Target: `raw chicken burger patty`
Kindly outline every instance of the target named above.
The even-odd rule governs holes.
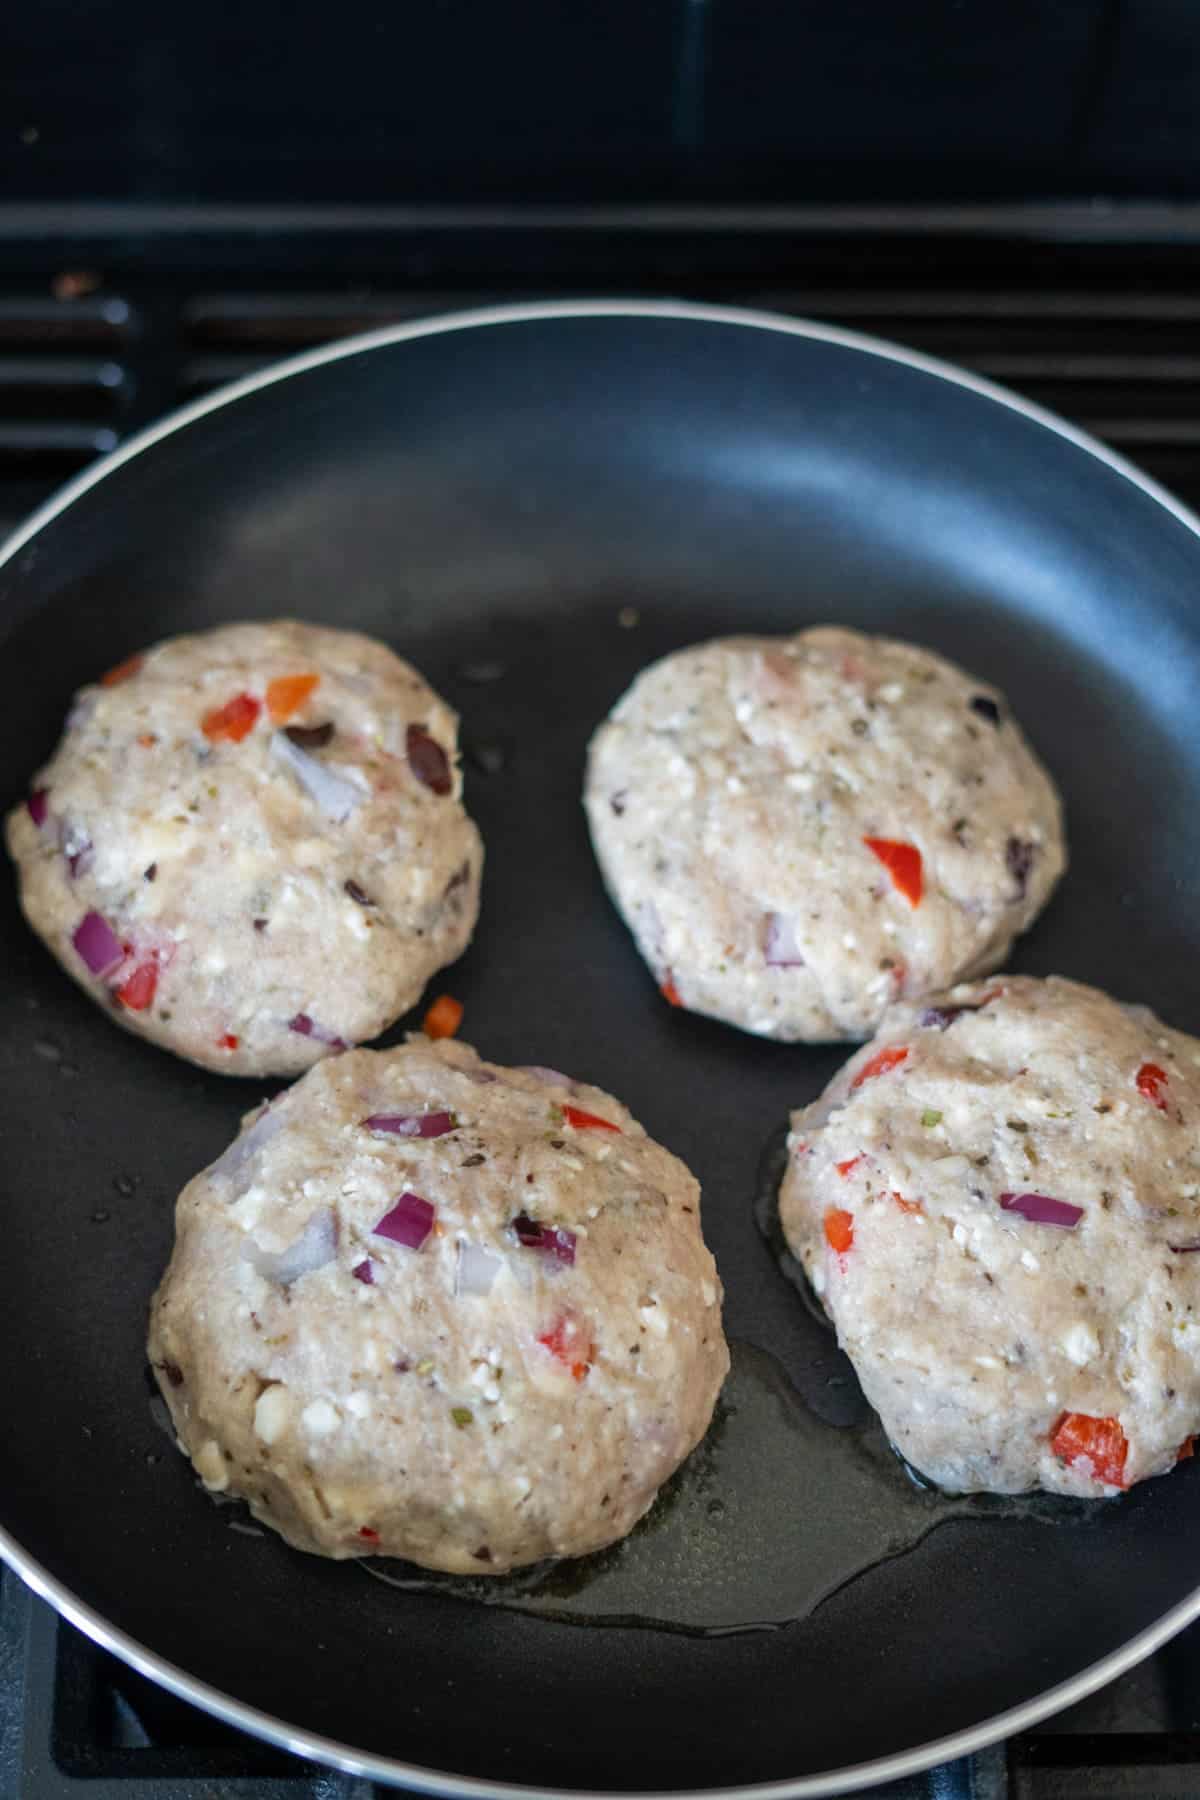
[[[1200,1165],[1200,1041],[1164,1026],[1145,1008],[1122,1006],[1098,991],[1066,980],[1006,977],[957,988],[928,1004],[893,1006],[876,1038],[849,1061],[817,1103],[794,1114],[779,1209],[785,1235],[823,1302],[890,1439],[917,1469],[948,1491],[1018,1492],[1035,1488],[1082,1496],[1106,1495],[1172,1468],[1200,1426],[1200,1255]]]
[[[717,640],[670,655],[641,674],[592,739],[585,798],[593,842],[607,886],[669,1000],[769,1038],[812,1041],[869,1036],[890,1000],[923,994],[996,966],[1045,904],[1066,863],[1060,809],[1054,786],[1017,727],[1001,694],[928,650],[843,629],[817,628],[786,638],[742,637]]]
[[[405,1558],[434,1569],[482,1574],[599,1549],[627,1533],[707,1429],[728,1364],[715,1266],[701,1236],[698,1185],[684,1165],[652,1140],[612,1096],[546,1071],[497,1068],[460,1043],[417,1040],[390,1052],[359,1051],[328,1060],[253,1118],[223,1157],[180,1195],[174,1255],[152,1307],[149,1352],[182,1445],[208,1488],[244,1496],[255,1515],[300,1549],[342,1559],[371,1553]]]
[[[27,919],[66,970],[124,1026],[203,1066],[234,1074],[295,1073],[345,1044],[375,1036],[416,1001],[430,976],[464,950],[476,920],[483,846],[462,807],[456,760],[456,717],[412,667],[366,636],[286,621],[236,625],[166,641],[117,667],[77,696],[59,746],[6,826]]]

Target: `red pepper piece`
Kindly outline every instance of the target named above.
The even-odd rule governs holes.
[[[227,740],[235,742],[241,742],[254,727],[261,711],[261,703],[251,695],[242,692],[223,706],[207,713],[202,721],[202,731],[212,741]]]
[[[890,1195],[903,1212],[910,1214],[923,1214],[923,1203],[919,1199],[914,1201],[907,1199],[894,1189]]]
[[[1057,1457],[1071,1467],[1087,1461],[1096,1480],[1123,1489],[1130,1485],[1124,1474],[1129,1445],[1119,1421],[1116,1417],[1099,1417],[1069,1412],[1060,1417],[1051,1434],[1051,1447]]]
[[[1189,1435],[1179,1447],[1176,1457],[1176,1463],[1192,1458],[1195,1452],[1195,1436]]]
[[[240,1040],[236,1034],[226,1033],[219,1040],[219,1047],[229,1051],[236,1051],[239,1047]]]
[[[851,1091],[856,1090],[866,1082],[879,1076],[900,1065],[908,1056],[908,1048],[899,1046],[885,1046],[872,1057],[858,1070],[851,1083]]]
[[[829,1247],[841,1256],[847,1253],[852,1247],[854,1239],[854,1227],[853,1216],[848,1210],[832,1208],[827,1210],[824,1216],[824,1234]]]
[[[158,969],[155,961],[151,960],[139,965],[116,991],[117,1000],[129,1010],[140,1011],[147,1010],[153,1003],[157,989]]]
[[[835,1164],[836,1171],[841,1178],[848,1178],[853,1169],[863,1160],[861,1153]]]
[[[537,1341],[558,1360],[568,1366],[575,1381],[582,1381],[586,1376],[594,1356],[594,1348],[579,1325],[566,1315],[561,1315],[547,1333],[539,1335]]]
[[[276,724],[283,723],[301,708],[320,683],[320,675],[313,673],[275,678],[269,682],[266,689],[266,702],[271,721]]]
[[[372,1528],[365,1526],[359,1529],[358,1536],[365,1541],[370,1542],[379,1542],[380,1533]]]
[[[118,685],[137,674],[143,665],[144,659],[143,655],[139,653],[131,656],[107,671],[100,678],[100,684],[106,687]]]
[[[921,902],[923,891],[923,865],[920,851],[913,845],[898,841],[869,837],[865,837],[862,842],[887,869],[894,887],[915,909]]]
[[[1160,1066],[1147,1062],[1140,1067],[1136,1076],[1136,1085],[1140,1094],[1160,1110],[1167,1111],[1167,1100],[1160,1090],[1168,1081],[1168,1075]]]
[[[576,1129],[596,1129],[620,1133],[621,1127],[599,1116],[569,1104],[564,1104],[561,1109],[565,1122]]]
[[[450,995],[441,995],[431,1005],[424,1016],[423,1031],[431,1040],[453,1037],[460,1027],[464,1012],[463,1004]]]
[[[674,1007],[682,1007],[683,1003],[672,976],[668,973],[660,988],[660,992],[670,1005]]]

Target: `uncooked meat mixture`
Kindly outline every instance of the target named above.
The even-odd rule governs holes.
[[[697,1181],[609,1095],[549,1070],[496,1068],[463,1044],[418,1039],[392,1052],[357,1051],[327,1060],[249,1121],[231,1148],[180,1195],[174,1256],[152,1308],[149,1352],[182,1445],[209,1489],[244,1496],[256,1516],[300,1549],[340,1558],[382,1553],[444,1570],[484,1574],[599,1549],[626,1534],[707,1429],[728,1365],[716,1268],[701,1236]]]
[[[25,917],[68,972],[122,1025],[206,1067],[233,1074],[294,1073],[346,1045],[375,1036],[416,1001],[430,976],[464,950],[476,921],[482,856],[480,836],[461,806],[455,716],[414,669],[378,642],[356,634],[286,621],[239,625],[166,641],[124,662],[78,694],[57,751],[8,820],[8,845],[18,868]]]
[[[741,637],[714,641],[670,655],[642,673],[592,739],[585,798],[593,842],[609,890],[669,1001],[771,1038],[814,1041],[868,1036],[891,1001],[928,992],[997,966],[1045,904],[1066,863],[1058,795],[998,691],[927,650],[847,630],[820,627],[787,638]]]
[[[794,1113],[779,1208],[785,1234],[821,1298],[891,1440],[916,1468],[946,1490],[1010,1492],[1039,1488],[1075,1495],[1109,1495],[1173,1467],[1200,1428],[1200,1041],[1164,1026],[1151,1013],[1070,981],[1005,976],[889,1011],[876,1038],[850,1060],[818,1102]]]

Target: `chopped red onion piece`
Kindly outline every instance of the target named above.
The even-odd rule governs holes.
[[[802,967],[805,960],[796,941],[794,921],[788,915],[772,912],[765,915],[764,958],[769,967]]]
[[[374,1285],[373,1265],[370,1258],[366,1258],[353,1267],[352,1274],[357,1280],[365,1285]]]
[[[577,1239],[576,1234],[565,1228],[538,1224],[523,1213],[512,1219],[511,1226],[522,1247],[533,1249],[567,1265],[574,1264]]]
[[[516,1071],[553,1086],[560,1086],[570,1091],[573,1087],[573,1082],[571,1078],[559,1071],[542,1065],[518,1065]]]
[[[334,1049],[343,1050],[347,1047],[344,1040],[313,1020],[309,1015],[301,1013],[294,1016],[289,1022],[289,1029],[299,1035],[312,1038]]]
[[[1180,1244],[1168,1243],[1168,1249],[1174,1254],[1188,1254],[1200,1252],[1200,1240]]]
[[[501,1259],[474,1243],[459,1241],[455,1280],[455,1296],[465,1295],[482,1296],[489,1294],[502,1265]]]
[[[360,1122],[362,1127],[375,1132],[413,1138],[428,1139],[440,1137],[456,1129],[456,1120],[454,1115],[446,1110],[420,1114],[403,1115],[395,1114],[377,1114],[369,1116]]]
[[[125,949],[101,914],[89,910],[71,938],[73,945],[92,975],[102,978],[112,973],[125,960]]]
[[[409,765],[415,778],[441,797],[451,793],[453,782],[449,760],[443,747],[419,725],[408,725],[406,736],[406,752]]]
[[[267,1104],[250,1125],[244,1128],[207,1172],[210,1179],[234,1179],[241,1171],[247,1161],[279,1133],[285,1122],[283,1109]]]
[[[374,1227],[373,1234],[390,1240],[413,1250],[419,1250],[429,1237],[435,1221],[435,1208],[430,1202],[415,1194],[405,1191]]]
[[[344,822],[365,797],[361,788],[354,782],[318,761],[296,745],[282,732],[276,732],[271,741],[271,752],[285,764],[322,810],[337,823]]]
[[[46,822],[48,811],[48,788],[40,788],[32,791],[29,795],[26,803],[29,816],[36,828],[41,829]]]
[[[302,1276],[326,1266],[336,1257],[338,1238],[338,1219],[332,1208],[326,1206],[311,1216],[299,1237],[282,1252],[269,1252],[256,1245],[250,1250],[249,1259],[260,1276],[286,1287]]]
[[[59,833],[60,848],[66,859],[71,879],[75,879],[89,868],[93,860],[94,848],[91,838],[84,828],[64,821],[60,824]]]
[[[1034,1193],[1002,1193],[999,1197],[999,1204],[1003,1210],[1014,1212],[1034,1223],[1072,1230],[1083,1216],[1084,1208],[1051,1197]]]

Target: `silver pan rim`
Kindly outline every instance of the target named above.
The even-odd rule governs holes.
[[[1095,438],[1033,402],[964,369],[880,338],[811,320],[790,318],[767,311],[693,302],[629,298],[519,303],[447,313],[361,333],[268,366],[168,414],[95,462],[54,494],[0,546],[0,573],[49,524],[122,465],[207,415],[278,382],[331,363],[427,336],[545,321],[596,318],[674,319],[772,332],[836,345],[901,365],[977,394],[1049,430],[1132,483],[1199,538],[1200,519],[1153,479]],[[499,1800],[535,1792],[549,1800],[658,1800],[665,1790],[621,1791],[546,1788],[449,1775],[354,1747],[292,1725],[190,1675],[105,1619],[40,1564],[0,1524],[0,1557],[27,1585],[88,1638],[178,1697],[255,1737],[353,1775],[454,1800]],[[1029,1729],[1124,1674],[1200,1617],[1200,1586],[1125,1645],[1036,1697],[957,1733],[873,1761],[780,1782],[669,1791],[683,1800],[815,1800],[909,1777]]]

